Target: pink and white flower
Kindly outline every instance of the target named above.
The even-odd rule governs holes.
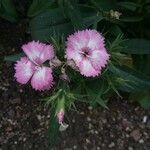
[[[54,58],[54,50],[52,46],[51,45],[47,45],[43,43],[32,41],[27,44],[23,45],[22,48],[27,57],[22,57],[15,65],[15,75],[14,75],[17,81],[22,84],[25,84],[31,80],[31,84],[34,89],[37,90],[41,91],[49,89],[52,87],[53,83],[52,69],[49,67],[44,66],[43,63]]]
[[[66,58],[69,60],[73,60],[78,68],[81,74],[87,77],[94,77],[99,75],[100,73],[101,75],[102,67],[103,69],[106,65],[109,59],[109,55],[106,50],[104,41],[104,37],[98,32],[95,30],[90,30],[86,29],[86,30],[76,32],[68,37],[67,41],[66,52]]]

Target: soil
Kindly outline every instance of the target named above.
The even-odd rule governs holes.
[[[29,39],[24,26],[24,21],[20,23],[16,24],[11,24],[3,20],[0,20],[0,92],[0,150],[46,150],[53,149],[48,147],[48,121],[49,119],[48,110],[45,109],[41,103],[40,99],[41,95],[33,90],[28,86],[19,86],[14,79],[13,75],[14,75],[13,63],[3,61],[2,58],[4,56],[15,53],[20,51],[21,45]],[[94,108],[90,107],[85,104],[81,103],[77,104],[77,111],[73,111],[69,114],[65,122],[69,124],[68,130],[61,132],[60,131],[57,147],[54,149],[59,150],[120,150],[150,150],[150,112],[143,109],[135,103],[131,103],[125,99],[120,99],[116,97],[111,100],[108,104],[109,109],[107,110],[100,107]]]

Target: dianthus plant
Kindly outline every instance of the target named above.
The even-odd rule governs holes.
[[[65,130],[68,126],[65,122],[65,116],[67,112],[71,107],[75,108],[75,101],[83,101],[88,102],[93,106],[97,105],[101,105],[107,108],[106,103],[111,93],[112,89],[118,93],[110,79],[111,74],[108,68],[111,64],[111,59],[117,59],[115,55],[111,55],[108,48],[106,48],[106,42],[104,36],[99,32],[95,30],[89,29],[80,31],[76,32],[71,35],[70,34],[66,40],[60,40],[60,38],[56,38],[52,37],[50,43],[42,43],[38,41],[32,41],[22,46],[22,49],[25,54],[26,55],[16,62],[15,67],[15,75],[16,81],[22,84],[31,84],[33,89],[41,92],[45,91],[49,91],[50,97],[45,98],[47,106],[53,110],[51,114],[56,120],[59,125],[60,131]]]

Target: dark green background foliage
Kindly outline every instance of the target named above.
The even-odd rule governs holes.
[[[0,0],[0,16],[12,22],[16,22],[24,18],[29,21],[29,27],[32,39],[46,42],[50,42],[54,44],[56,50],[57,56],[63,60],[66,37],[70,34],[76,31],[88,28],[97,30],[105,36],[107,49],[111,56],[108,66],[102,73],[102,75],[96,78],[85,78],[78,73],[69,68],[66,71],[71,81],[69,85],[57,79],[59,81],[54,90],[51,96],[46,99],[46,104],[57,107],[57,103],[62,99],[62,94],[65,99],[65,107],[71,108],[74,104],[74,101],[83,101],[89,103],[94,106],[100,105],[108,109],[107,104],[108,100],[115,93],[121,97],[119,93],[121,90],[130,94],[130,99],[134,101],[137,100],[141,106],[146,109],[150,108],[150,54],[150,32],[149,28],[150,20],[150,4],[149,0],[38,0],[28,1],[23,9],[19,0],[11,1],[13,0]],[[57,128],[54,108],[52,106],[52,113],[50,133]],[[5,60],[10,61],[15,61],[24,54],[16,54],[11,56],[5,57]],[[111,15],[112,10],[121,13],[119,20]],[[56,70],[55,72],[59,75],[60,71]]]
[[[101,94],[98,99],[93,97],[94,101],[90,96],[90,103],[96,104],[97,102],[105,106],[105,100],[110,90],[114,91],[119,95],[118,89],[119,90],[132,93],[137,91],[141,91],[141,95],[145,95],[149,89],[149,79],[150,71],[149,67],[150,63],[150,43],[149,39],[150,35],[149,27],[150,13],[150,2],[147,0],[132,0],[128,1],[122,0],[123,1],[115,0],[85,0],[87,1],[75,0],[29,0],[26,4],[27,9],[23,11],[27,13],[22,16],[28,18],[31,35],[34,40],[38,40],[47,42],[50,41],[57,47],[57,52],[60,57],[64,54],[64,45],[61,44],[65,41],[67,36],[75,31],[76,31],[88,28],[93,28],[103,33],[106,39],[107,48],[111,56],[111,60],[109,63],[108,68],[105,72],[105,75],[95,80],[104,80],[104,85],[109,85],[109,88],[103,93],[100,86],[98,89]],[[19,9],[19,1],[5,0],[0,0],[0,16],[12,22],[20,21],[21,16],[16,13],[22,9]],[[90,81],[84,79],[79,74],[76,79],[70,75],[73,83],[72,89],[76,88],[74,87],[77,80],[85,82]],[[88,95],[92,95],[92,88],[84,83],[83,91],[79,91],[84,95],[86,91]],[[111,10],[117,11],[121,13],[120,19],[113,18],[110,14]],[[5,60],[16,61],[17,58],[24,54],[16,54],[16,55],[5,57]],[[99,95],[98,91],[94,95]],[[140,104],[143,102],[139,98]],[[149,103],[149,100],[146,101]],[[93,91],[95,91],[94,87]]]

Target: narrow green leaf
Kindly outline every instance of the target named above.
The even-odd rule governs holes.
[[[118,25],[112,25],[112,26],[109,30],[110,33],[117,37],[120,35],[123,35],[123,33],[121,29]]]
[[[16,22],[18,18],[18,16],[17,12],[15,8],[15,6],[12,0],[1,0],[0,14],[0,18],[1,17],[7,20],[12,22]]]
[[[73,27],[71,25],[62,14],[61,10],[57,9],[53,9],[45,12],[32,19],[30,23],[31,34],[33,39],[37,40],[46,41],[55,33],[55,34],[62,35],[62,34],[66,35],[72,31],[73,31]]]
[[[133,11],[135,11],[138,7],[139,9],[140,5],[136,3],[132,2],[128,1],[130,2],[125,1],[127,2],[118,2],[117,5],[122,7],[123,8]]]
[[[52,109],[50,112],[49,126],[48,133],[48,140],[50,148],[54,148],[58,142],[59,128],[59,126],[55,113],[56,110],[53,108]]]
[[[65,1],[65,3],[66,6],[65,7],[68,15],[75,30],[79,30],[84,28],[83,19],[81,16],[81,13],[78,6],[77,0],[69,0]]]
[[[8,55],[10,56],[5,56],[4,59],[6,61],[10,61],[15,62],[19,59],[24,56],[24,53],[16,53],[18,54]]]
[[[140,105],[144,108],[146,109],[150,109],[150,95],[144,95],[139,101]]]
[[[122,48],[122,52],[133,54],[139,54],[137,55],[146,54],[150,54],[150,42],[149,40],[141,39],[131,39],[127,40],[121,44],[125,47],[127,48],[123,49]]]
[[[54,0],[33,0],[33,1],[28,10],[28,13],[27,13],[29,17],[33,17],[36,16],[41,13],[44,12],[50,8],[51,8],[52,3],[53,5]]]
[[[103,81],[102,81],[98,79],[94,79],[96,80],[87,81],[85,86],[86,90],[90,103],[91,104],[94,106],[97,104],[98,104],[105,108],[108,108],[106,104],[106,100],[105,102],[102,98],[104,91],[106,91],[106,87],[104,86],[106,86]]]
[[[69,34],[73,32],[74,30],[73,26],[69,20],[65,18],[60,9],[56,8],[45,12],[33,18],[30,23],[30,27],[32,38],[36,40],[46,41],[50,39],[50,37],[54,35],[54,33],[61,36],[63,35],[65,37]],[[88,14],[88,16],[84,15],[83,21],[84,27],[88,27],[95,23],[96,21],[100,21],[104,18],[99,14],[100,15],[94,14]]]
[[[115,8],[116,0],[90,0],[92,4],[93,4],[98,8],[103,11],[110,11],[110,10]]]
[[[145,109],[150,109],[150,91],[148,90],[144,90],[146,91],[142,91],[139,93],[140,92],[136,93],[131,93],[129,98],[130,98],[131,101],[135,101],[139,102],[140,105]]]
[[[143,17],[138,16],[132,17],[123,17],[125,16],[121,17],[120,18],[119,20],[123,22],[132,22],[130,23],[135,22],[139,22],[143,20]]]
[[[121,82],[123,83],[119,88],[124,91],[128,92],[132,92],[141,91],[145,89],[149,89],[150,87],[150,78],[147,76],[130,68],[126,66],[111,66],[113,65],[109,66],[109,70],[117,77],[122,78],[120,79],[125,82]]]

